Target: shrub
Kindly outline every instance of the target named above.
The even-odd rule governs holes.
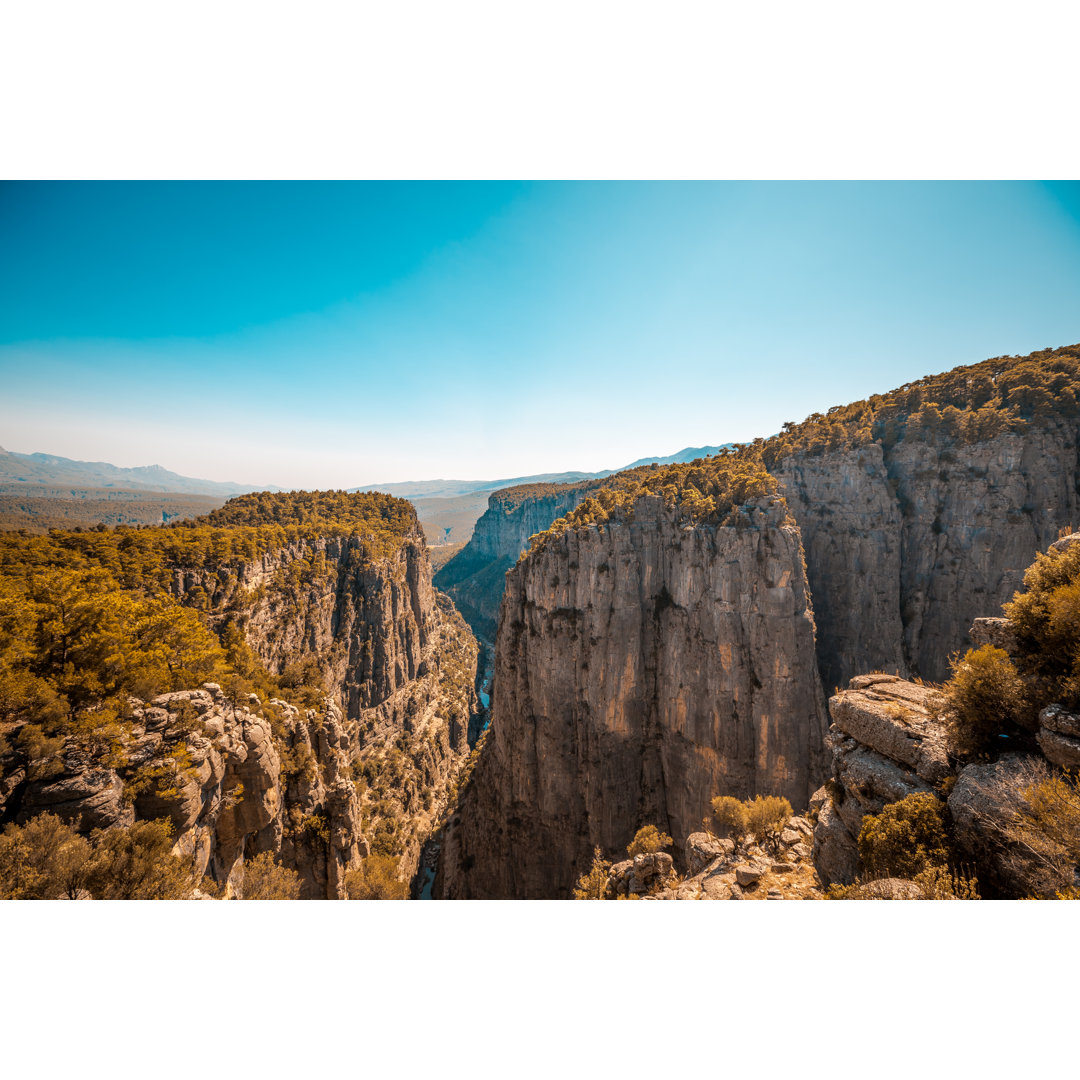
[[[627,849],[627,854],[631,857],[645,853],[655,853],[672,844],[672,837],[660,832],[655,825],[646,825],[638,831]]]
[[[999,736],[1013,730],[1018,719],[1025,719],[1029,709],[1025,686],[1006,652],[994,646],[987,645],[966,653],[961,660],[953,660],[951,680],[943,687],[950,714],[950,736],[954,751],[964,757],[995,750]]]
[[[89,842],[55,815],[46,813],[34,818],[24,826],[8,825],[0,837],[0,899],[76,899],[86,884],[87,866],[91,853]]]
[[[775,851],[779,850],[780,836],[787,822],[793,814],[792,806],[787,799],[780,797],[759,795],[746,803],[748,827],[760,843],[767,844]]]
[[[729,837],[738,845],[746,835],[749,829],[747,807],[743,802],[731,796],[718,796],[711,801],[712,823],[718,835]]]
[[[351,871],[346,875],[345,884],[349,900],[400,900],[407,899],[408,891],[406,884],[397,878],[399,861],[397,857],[372,853],[363,862],[360,868]]]
[[[294,900],[300,898],[301,882],[298,873],[286,868],[275,862],[271,852],[263,852],[249,860],[244,860],[243,899],[248,900]]]
[[[977,878],[964,872],[953,871],[946,867],[938,866],[931,866],[917,874],[913,881],[922,891],[924,899],[931,900],[951,899],[964,900],[980,900]]]
[[[1080,705],[1080,544],[1073,544],[1063,550],[1040,553],[1024,575],[1025,591],[1017,594],[1004,609],[1016,633],[1022,674],[1035,677],[1032,684],[1037,688],[1036,708],[1054,701],[1073,709]]]
[[[137,822],[129,828],[95,829],[87,840],[59,818],[46,813],[34,818],[24,826],[8,825],[0,839],[0,897],[11,899],[74,899],[87,892],[95,899],[180,899],[188,897],[193,887],[192,867],[172,853],[172,824],[164,820]]]
[[[889,876],[913,880],[921,873],[931,868],[947,866],[950,854],[944,822],[942,805],[931,792],[912,795],[884,807],[880,814],[865,816],[858,837],[858,849],[864,874],[872,876]]]
[[[191,866],[172,854],[172,825],[166,820],[138,821],[130,827],[94,831],[90,836],[93,852],[88,864],[87,887],[95,899],[183,899],[189,897],[194,884]]]
[[[1017,813],[1018,825],[1042,834],[1062,846],[1074,865],[1080,865],[1080,778],[1074,773],[1052,774],[1024,789],[1022,793],[1026,806]]]
[[[1025,876],[1033,895],[1056,895],[1060,898],[1073,898],[1075,894],[1076,870],[1080,863],[1080,778],[1074,773],[1055,773],[1041,764],[1032,769],[1029,783],[1021,788],[1012,820],[1004,830],[1014,849],[1023,851],[1027,864]]]
[[[579,900],[601,900],[605,898],[608,875],[611,863],[604,859],[602,849],[597,846],[594,850],[592,864],[590,870],[579,878],[576,886],[573,891],[573,898]]]

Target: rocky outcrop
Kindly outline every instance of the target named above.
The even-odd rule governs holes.
[[[829,708],[833,723],[826,741],[832,755],[832,774],[824,789],[815,794],[811,804],[819,813],[814,834],[813,859],[824,884],[853,882],[858,872],[857,838],[865,815],[880,813],[885,806],[913,794],[935,791],[952,773],[946,749],[944,702],[939,692],[885,673],[854,678],[847,690],[830,697]]]
[[[226,896],[242,896],[244,853],[278,849],[281,833],[280,761],[268,721],[249,707],[229,703],[215,683],[201,689],[163,695],[149,704],[132,699],[130,725],[102,758],[70,738],[52,761],[34,763],[40,778],[27,778],[9,791],[0,811],[4,819],[20,825],[43,812],[53,813],[82,832],[128,826],[138,820],[167,819],[175,837],[174,853],[190,860],[196,880],[207,874],[224,886]]]
[[[1069,766],[1071,747],[1079,742],[1070,732],[1080,730],[1080,719],[1055,705],[1042,710],[1035,744],[1043,751],[1007,752],[998,761],[962,763],[947,754],[947,724],[944,701],[938,691],[881,674],[853,678],[849,689],[831,697],[829,707],[833,722],[827,742],[833,754],[833,775],[810,803],[817,812],[812,858],[823,883],[852,884],[860,871],[857,841],[864,817],[912,794],[933,793],[947,809],[946,822],[956,860],[963,869],[975,872],[982,895],[1010,898],[1051,897],[1075,884],[1068,858],[1054,843],[1017,829],[1018,815],[1026,806],[1024,791],[1051,775],[1053,766]],[[1004,620],[980,620],[993,623],[992,631],[1007,641],[1012,632]],[[859,889],[860,898],[875,898],[870,882]]]
[[[804,816],[797,815],[789,819],[775,848],[765,848],[751,836],[739,843],[703,832],[692,833],[684,843],[688,874],[680,878],[672,866],[671,857],[664,853],[643,854],[616,864],[609,869],[604,899],[643,898],[666,900],[755,900],[822,899],[823,890],[810,858],[812,826]]]
[[[638,498],[630,521],[566,531],[517,564],[507,579],[496,646],[492,730],[467,795],[450,829],[435,893],[450,897],[565,897],[595,848],[623,850],[639,826],[652,823],[678,838],[695,831],[715,794],[778,793],[802,807],[825,772],[823,748],[825,709],[815,667],[813,621],[797,529],[789,525],[780,499],[740,516],[737,528],[681,524],[656,496]]]
[[[315,661],[333,705],[317,713],[318,731],[301,718],[283,719],[279,738],[287,757],[315,761],[317,778],[293,782],[286,791],[290,821],[309,821],[303,837],[286,838],[285,852],[304,880],[304,896],[343,896],[343,875],[355,859],[341,861],[326,836],[333,828],[328,815],[369,816],[377,850],[400,853],[400,873],[407,880],[417,871],[422,846],[450,798],[456,777],[469,754],[470,725],[481,711],[477,692],[478,644],[452,603],[433,587],[427,547],[418,523],[399,543],[372,551],[368,539],[359,535],[301,539],[245,564],[214,571],[176,570],[171,586],[180,599],[208,608],[215,622],[237,618],[248,644],[270,670],[281,676],[292,666]],[[361,791],[343,789],[367,769]],[[359,841],[354,837],[339,849],[352,850]],[[359,811],[348,810],[355,798]]]

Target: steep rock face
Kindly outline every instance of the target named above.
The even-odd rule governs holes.
[[[421,846],[447,802],[456,777],[468,755],[470,718],[481,711],[476,691],[478,644],[452,603],[433,588],[426,543],[418,524],[396,548],[372,558],[362,536],[301,539],[250,563],[217,572],[177,570],[172,584],[175,596],[208,608],[219,621],[239,609],[245,640],[270,670],[280,674],[297,661],[313,658],[325,676],[331,700],[315,731],[303,720],[287,719],[289,706],[279,703],[284,728],[276,734],[292,756],[316,763],[315,774],[286,785],[286,832],[308,821],[304,835],[285,839],[286,863],[301,872],[305,896],[343,896],[342,876],[355,860],[339,861],[326,837],[333,827],[326,815],[357,801],[360,816],[369,819],[373,850],[401,855],[400,874],[407,879],[417,871]],[[360,791],[354,784],[363,772]]]
[[[788,456],[773,470],[801,531],[817,627],[817,650],[823,683],[829,691],[865,671],[882,670],[940,681],[947,676],[949,654],[968,645],[967,631],[975,617],[1010,599],[1035,553],[1055,539],[1060,528],[1080,521],[1077,431],[1065,423],[1048,422],[976,443],[904,440],[890,447],[874,443],[850,450]],[[495,492],[467,548],[441,572],[439,582],[456,598],[474,626],[492,636],[505,574],[533,534],[545,529],[592,493],[582,485],[568,485],[563,491],[547,486],[542,494]]]
[[[310,655],[317,657],[335,691],[340,693],[345,714],[354,718],[364,709],[379,705],[418,674],[423,649],[440,617],[431,580],[430,562],[419,525],[389,554],[371,557],[361,536],[302,539],[249,563],[215,572],[176,570],[172,590],[178,598],[205,597],[221,618],[232,601],[240,600],[244,610],[244,632],[248,643],[273,672],[281,673],[289,662]]]
[[[508,576],[496,645],[492,727],[489,744],[445,846],[437,891],[449,897],[565,897],[597,844],[606,850],[624,849],[640,824],[655,824],[678,838],[695,832],[714,794],[776,793],[802,807],[823,773],[825,710],[814,659],[814,629],[798,531],[786,523],[781,501],[742,517],[740,527],[686,526],[676,522],[657,497],[638,498],[630,522],[568,531],[519,563]]]
[[[974,443],[903,441],[887,449],[876,443],[853,450],[787,458],[775,472],[802,533],[818,631],[818,655],[825,687],[841,686],[859,672],[878,669],[940,681],[947,677],[949,654],[970,644],[966,633],[977,616],[1011,599],[1035,553],[1054,541],[1060,529],[1080,519],[1076,430],[1066,424],[1048,424]]]

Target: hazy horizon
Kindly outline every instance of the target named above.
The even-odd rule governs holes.
[[[128,467],[156,464],[192,478],[300,488],[365,486],[442,478],[467,480],[611,469],[641,457],[770,435],[786,422],[959,365],[1080,341],[1080,185],[1073,183],[423,183],[306,184],[10,183],[0,186],[0,373],[4,379],[0,446]]]

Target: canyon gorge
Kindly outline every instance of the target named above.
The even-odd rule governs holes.
[[[1028,565],[1080,522],[1078,445],[1080,350],[1072,347],[961,368],[788,426],[778,435],[691,462],[640,466],[605,478],[494,491],[469,543],[435,575],[418,515],[406,501],[369,493],[244,494],[194,521],[153,529],[55,532],[39,538],[5,532],[6,595],[19,615],[8,634],[0,772],[0,824],[16,829],[47,813],[99,844],[102,831],[163,819],[202,894],[244,897],[245,867],[264,857],[295,876],[301,898],[350,898],[369,869],[389,872],[395,893],[438,898],[568,898],[595,855],[616,856],[647,826],[670,836],[670,856],[637,854],[614,870],[608,893],[679,898],[822,896],[828,888],[864,888],[863,825],[910,797],[928,797],[945,817],[951,842],[991,895],[1045,894],[1068,881],[1011,862],[979,823],[1005,820],[987,793],[1011,769],[1023,779],[1080,762],[1067,698],[998,754],[971,761],[951,750],[947,682],[965,648],[988,647],[1000,608],[1023,586]],[[72,679],[51,626],[68,618],[41,577],[44,564],[68,565],[79,604],[102,589],[209,634],[198,661],[155,656],[155,677]],[[740,844],[709,833],[715,798],[786,800],[785,842]],[[131,641],[146,649],[148,626],[133,614]],[[97,644],[77,663],[100,664]]]

